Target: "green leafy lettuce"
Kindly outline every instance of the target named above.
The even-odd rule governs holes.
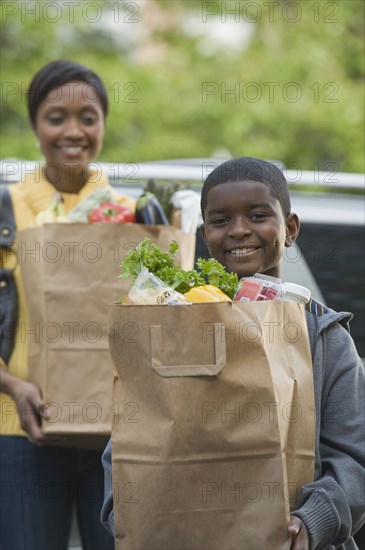
[[[131,277],[134,281],[142,269],[146,268],[172,288],[183,294],[187,292],[194,287],[209,284],[216,286],[231,298],[233,298],[238,282],[238,276],[234,273],[228,273],[223,266],[216,259],[198,259],[197,264],[199,270],[183,270],[180,265],[175,265],[175,255],[179,246],[176,241],[172,241],[167,252],[162,251],[158,245],[151,243],[150,239],[146,238],[133,251],[129,252],[121,265],[122,271],[121,278],[126,278]]]

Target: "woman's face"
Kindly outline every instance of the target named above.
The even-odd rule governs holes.
[[[84,82],[71,82],[52,90],[40,104],[36,116],[35,133],[39,141],[42,152],[48,164],[52,163],[63,169],[72,167],[76,171],[82,170],[90,161],[96,157],[102,148],[104,132],[104,117],[103,110],[94,87]]]

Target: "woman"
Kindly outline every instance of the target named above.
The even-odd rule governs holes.
[[[2,550],[66,550],[68,543],[73,507],[76,503],[81,539],[85,550],[108,550],[114,547],[113,539],[102,526],[99,519],[103,493],[103,474],[100,460],[101,452],[46,446],[40,424],[40,415],[47,416],[39,389],[28,380],[27,346],[17,331],[14,348],[8,366],[2,360],[1,371],[1,468],[2,508],[0,524],[0,546]],[[61,195],[65,214],[97,188],[108,186],[107,178],[89,165],[102,149],[106,116],[108,111],[108,99],[104,85],[96,74],[84,66],[69,61],[55,61],[42,68],[34,77],[28,92],[28,111],[33,130],[46,161],[36,173],[28,174],[23,182],[10,186],[17,231],[35,226],[37,215],[48,208],[57,193]],[[18,323],[26,323],[26,305],[19,269],[15,269],[15,277],[19,301]],[[133,208],[133,200],[125,197],[118,200]]]

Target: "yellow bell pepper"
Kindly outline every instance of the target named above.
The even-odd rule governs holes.
[[[220,289],[213,285],[205,285],[203,286],[198,286],[193,288],[184,294],[191,302],[196,303],[211,302],[228,301],[232,300],[224,293]]]

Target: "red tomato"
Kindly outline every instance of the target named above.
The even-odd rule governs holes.
[[[135,222],[135,217],[132,211],[128,207],[112,202],[104,202],[97,208],[92,211],[89,216],[89,222],[93,223],[102,222],[120,223]]]

